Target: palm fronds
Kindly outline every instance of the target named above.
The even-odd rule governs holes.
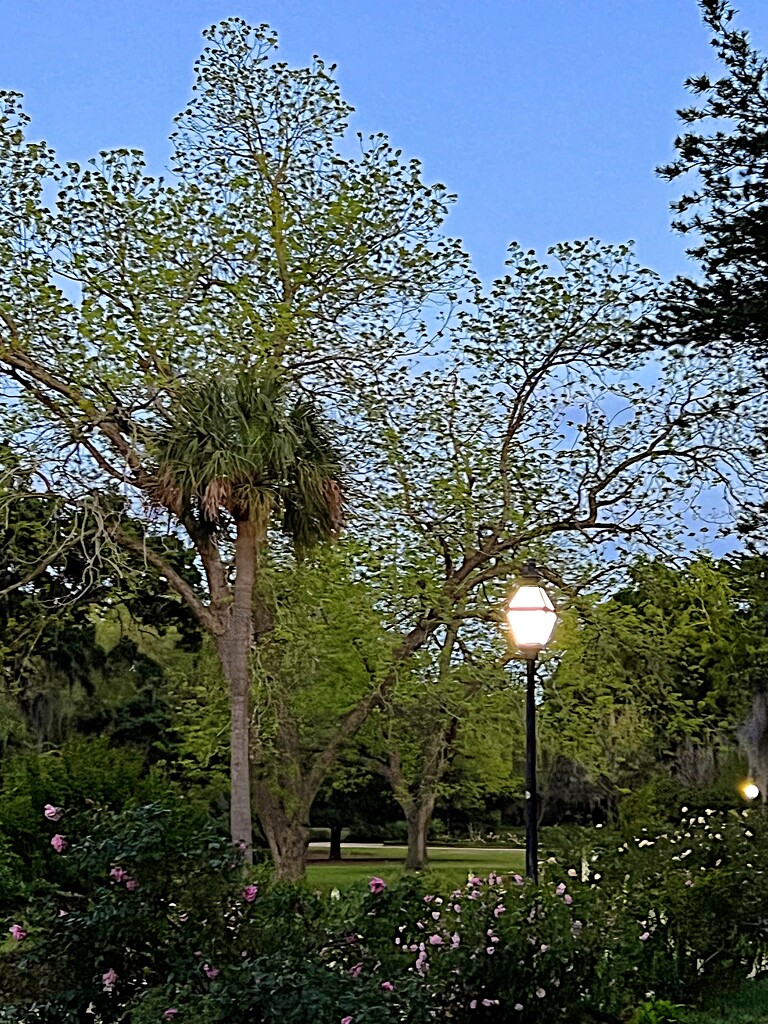
[[[155,459],[153,497],[160,505],[193,514],[201,525],[217,528],[226,514],[236,521],[251,520],[263,526],[276,525],[293,539],[298,549],[307,549],[322,539],[332,539],[340,530],[343,514],[343,492],[340,461],[331,428],[315,405],[306,399],[292,400],[287,382],[275,372],[246,369],[237,373],[188,379],[176,395],[171,423],[157,436],[153,453]]]

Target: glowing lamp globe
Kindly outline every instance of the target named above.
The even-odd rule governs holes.
[[[741,792],[744,798],[745,799],[751,801],[756,799],[760,794],[759,787],[753,782],[748,780],[741,785]]]
[[[538,583],[539,575],[530,562],[524,569],[522,583],[510,598],[506,611],[506,618],[514,643],[524,652],[538,652],[547,645],[552,635],[557,619],[556,610],[548,594]]]

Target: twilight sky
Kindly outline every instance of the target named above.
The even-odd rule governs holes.
[[[485,279],[500,273],[509,240],[542,250],[554,242],[591,235],[611,242],[635,238],[640,259],[666,276],[684,269],[683,242],[669,232],[668,203],[680,190],[655,178],[652,168],[670,158],[677,127],[675,108],[688,103],[682,84],[685,77],[717,66],[695,0],[121,0],[0,0],[0,87],[24,92],[35,137],[44,137],[64,159],[85,160],[102,149],[123,146],[143,148],[154,172],[165,167],[172,116],[184,106],[192,83],[192,64],[201,47],[200,30],[233,13],[255,24],[268,21],[281,35],[281,57],[292,64],[308,64],[314,52],[336,64],[344,97],[358,109],[352,128],[365,132],[385,131],[406,155],[421,158],[428,181],[440,180],[460,196],[447,231],[462,238]],[[763,0],[739,0],[739,24],[750,29],[757,45],[768,50],[768,4]]]

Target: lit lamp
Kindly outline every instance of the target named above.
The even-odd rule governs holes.
[[[530,560],[523,567],[520,583],[507,604],[506,617],[512,638],[526,661],[527,677],[526,730],[526,875],[538,882],[538,810],[536,768],[535,686],[536,662],[540,652],[549,642],[557,620],[556,610],[548,594],[539,584],[541,577],[534,561]]]
[[[760,789],[754,781],[747,779],[740,786],[740,791],[744,799],[748,801],[755,801],[760,795]]]

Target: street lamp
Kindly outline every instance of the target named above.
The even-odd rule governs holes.
[[[549,642],[557,620],[557,613],[549,596],[539,584],[541,576],[532,559],[524,564],[520,581],[507,606],[506,619],[514,642],[526,660],[527,677],[526,730],[526,875],[538,883],[538,809],[536,767],[535,685],[536,662],[540,652]]]

